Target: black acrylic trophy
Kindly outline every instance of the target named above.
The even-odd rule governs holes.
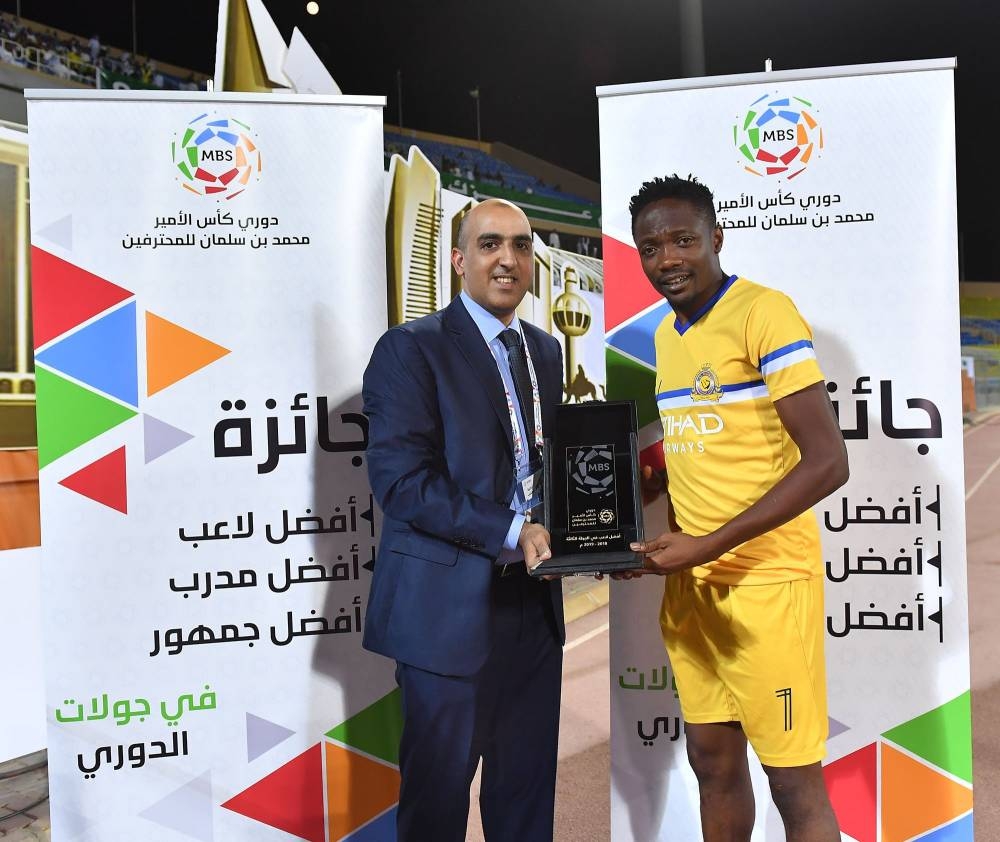
[[[631,542],[643,540],[642,505],[638,458],[636,409],[633,401],[593,402],[557,406],[554,429],[544,440],[543,488],[544,522],[550,533],[552,557],[532,569],[533,575],[610,572],[641,568],[642,557],[628,548]]]

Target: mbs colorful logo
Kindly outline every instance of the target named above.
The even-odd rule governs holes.
[[[734,145],[740,156],[738,160],[748,172],[758,176],[775,176],[785,179],[791,179],[803,172],[812,161],[820,156],[824,146],[824,131],[815,116],[813,103],[801,98],[764,95],[753,102],[744,114],[738,118],[732,128]]]
[[[231,199],[243,192],[253,180],[259,181],[262,165],[260,150],[251,138],[253,133],[249,126],[233,118],[219,117],[205,113],[190,122],[179,137],[175,137],[171,144],[172,162],[181,175],[178,180],[183,188],[200,195]]]

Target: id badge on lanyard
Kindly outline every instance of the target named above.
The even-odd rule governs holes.
[[[540,397],[536,375],[527,343],[524,343],[525,355],[531,381],[535,428],[532,432],[534,441],[534,457],[524,459],[525,444],[522,438],[515,408],[506,384],[504,385],[511,425],[515,458],[515,473],[517,464],[522,461],[527,461],[529,468],[529,474],[518,482],[516,492],[524,511],[530,515],[535,508],[540,507],[543,482],[540,460],[543,444]]]
[[[519,482],[519,494],[520,498],[523,502],[525,513],[531,516],[541,505],[542,501],[541,497],[543,484],[543,477],[541,468],[533,471]]]

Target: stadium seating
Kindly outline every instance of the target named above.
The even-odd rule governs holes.
[[[483,185],[492,185],[522,193],[539,195],[593,206],[593,201],[566,192],[510,165],[478,149],[422,138],[414,138],[388,131],[384,131],[386,154],[396,153],[405,157],[410,146],[416,144],[440,172],[463,177]]]

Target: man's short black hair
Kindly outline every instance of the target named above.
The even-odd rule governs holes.
[[[687,201],[703,214],[713,228],[716,224],[714,197],[710,189],[695,177],[690,175],[686,179],[679,177],[676,173],[671,176],[657,177],[642,184],[637,194],[630,199],[629,208],[634,232],[636,220],[641,211],[651,204],[664,199],[675,199]]]

